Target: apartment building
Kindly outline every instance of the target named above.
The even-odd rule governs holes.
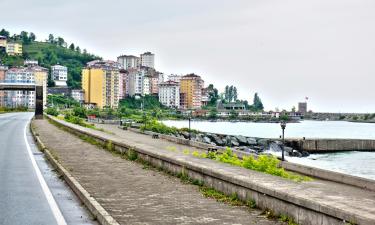
[[[84,91],[81,89],[72,89],[71,92],[71,97],[75,100],[81,103],[85,102],[84,101]]]
[[[3,36],[0,35],[0,48],[1,48],[5,49],[7,45],[7,37]]]
[[[183,98],[183,102],[181,102],[181,107],[185,109],[197,109],[201,108],[202,104],[202,89],[204,86],[204,82],[201,77],[197,75],[192,73],[181,77],[180,84],[180,93],[184,96]]]
[[[64,66],[60,65],[53,65],[55,66],[51,66],[51,68],[52,78],[55,83],[55,86],[60,87],[66,87],[67,85],[68,72],[68,68]]]
[[[34,66],[32,67],[26,67],[12,68],[7,71],[5,75],[5,82],[10,83],[23,83],[34,84],[38,86],[43,86],[43,106],[46,107],[47,101],[47,89],[48,69],[38,66]],[[35,91],[4,91],[4,102],[5,106],[11,107],[15,107],[24,106],[30,108],[35,108]]]
[[[127,69],[132,69],[136,68],[140,66],[140,61],[141,61],[139,57],[131,55],[122,55],[118,57],[117,58],[117,62],[121,65],[122,69],[129,70]]]
[[[172,81],[167,81],[159,84],[159,102],[164,105],[168,107],[172,107],[179,108],[180,104],[180,88],[179,83]]]
[[[1,64],[0,65],[0,83],[4,82],[5,78],[6,71],[8,70],[8,67]],[[0,107],[4,107],[5,106],[4,97],[5,92],[4,91],[0,91]]]
[[[6,48],[6,52],[7,54],[12,56],[17,55],[22,55],[23,52],[22,45],[21,43],[15,43],[11,42],[13,43],[7,43]]]
[[[119,88],[119,73],[120,67],[118,63],[111,61],[96,60],[88,63],[87,62],[87,66],[82,70],[82,88],[84,92],[84,101],[86,104],[93,105],[99,108],[109,107],[114,108],[118,107],[120,91]]]
[[[175,82],[180,83],[180,81],[182,77],[182,75],[171,74],[169,75],[168,76],[168,80],[174,81]]]
[[[141,64],[140,65],[145,67],[154,68],[154,61],[155,55],[153,53],[149,52],[146,52],[140,55]]]

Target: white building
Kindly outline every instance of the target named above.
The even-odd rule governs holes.
[[[84,101],[84,91],[81,89],[72,89],[71,92],[71,97],[75,100],[81,103],[85,102]]]
[[[140,64],[140,58],[132,55],[122,55],[118,57],[117,56],[117,61],[121,66],[122,68],[126,70],[131,69],[137,68]]]
[[[67,67],[59,65],[55,65],[51,67],[52,77],[54,81],[56,86],[62,87],[66,87],[67,85],[67,81],[68,71]]]
[[[149,52],[144,52],[146,53],[141,54],[141,66],[150,67],[150,68],[154,68],[154,59],[155,55],[153,53]]]
[[[142,89],[142,93],[143,97],[145,95],[150,95],[151,91],[151,77],[147,76],[145,76],[143,78]]]
[[[182,75],[179,75],[172,74],[168,75],[168,80],[173,81],[179,83],[180,83],[180,81],[182,77]]]
[[[180,105],[180,90],[179,83],[172,81],[167,81],[159,84],[159,102],[168,107],[174,107],[178,108]]]
[[[37,60],[27,59],[24,61],[24,65],[27,66],[37,66],[38,65],[38,61]]]

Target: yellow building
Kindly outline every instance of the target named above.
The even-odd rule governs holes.
[[[22,44],[18,43],[7,43],[6,48],[6,53],[9,55],[22,55],[23,50],[22,48]]]
[[[38,66],[33,66],[31,68],[34,74],[34,76],[35,84],[38,86],[43,86],[43,107],[46,108],[47,102],[47,89],[48,71],[49,73],[48,69]]]
[[[4,36],[0,36],[0,48],[6,48],[7,44],[7,38]]]
[[[119,98],[119,69],[114,62],[108,61],[97,61],[89,63],[88,62],[88,66],[82,70],[82,88],[84,92],[84,102],[87,104],[91,104],[95,105],[99,108],[109,107],[114,108],[118,108]]]
[[[190,74],[183,76],[180,81],[180,90],[181,96],[183,96],[181,99],[181,107],[185,109],[196,109],[201,108],[202,104],[202,89],[204,85],[204,81],[202,80],[200,76],[193,74]]]

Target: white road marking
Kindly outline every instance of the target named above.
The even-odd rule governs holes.
[[[39,168],[32,153],[31,148],[27,140],[27,128],[29,124],[30,123],[27,123],[24,130],[24,138],[28,153],[34,169],[38,178],[40,184],[45,195],[49,205],[58,225],[67,225],[67,224],[55,200],[43,177]]]

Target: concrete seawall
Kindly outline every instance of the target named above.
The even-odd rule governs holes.
[[[153,148],[143,144],[139,144],[135,145],[122,142],[120,139],[108,134],[64,122],[50,117],[52,120],[79,135],[89,136],[104,144],[110,142],[118,152],[125,152],[131,149],[137,153],[139,157],[155,166],[174,173],[185,173],[194,179],[201,180],[207,185],[225,193],[230,195],[235,193],[241,200],[246,201],[252,199],[256,201],[258,207],[264,209],[269,209],[278,214],[284,214],[295,218],[298,223],[311,225],[316,224],[326,225],[345,224],[345,221],[357,224],[375,224],[375,212],[373,207],[375,203],[372,196],[373,192],[369,192],[353,188],[353,194],[357,196],[349,197],[349,195],[335,191],[338,185],[318,181],[307,183],[297,183],[273,176],[256,172],[242,168],[228,165],[205,159],[192,158],[188,156]],[[345,192],[353,187],[343,186]],[[326,189],[326,184],[333,187]],[[336,199],[333,203],[332,199]]]
[[[287,145],[296,149],[307,151],[311,153],[323,153],[327,152],[348,151],[375,151],[375,140],[357,139],[304,139],[306,140],[300,139],[287,139],[286,142]]]
[[[370,190],[375,192],[375,181],[368,179],[360,177],[353,176],[346,174],[330,171],[298,164],[285,161],[286,162],[281,162],[280,166],[289,171],[295,172],[309,176],[317,178],[331,181],[354,186],[361,188]],[[160,138],[176,143],[203,149],[206,149],[214,147],[220,152],[222,152],[226,149],[225,147],[215,146],[209,144],[193,141],[189,141],[188,139],[180,138],[168,135],[160,134],[150,131],[146,131],[142,132],[138,129],[130,128],[128,129],[134,132],[147,135],[151,135],[158,134]],[[236,150],[231,150],[240,158],[246,156],[253,155],[248,153]]]

